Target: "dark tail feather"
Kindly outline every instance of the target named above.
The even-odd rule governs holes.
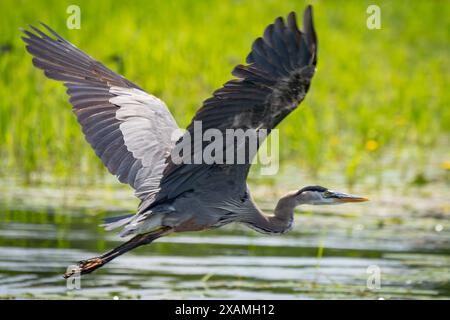
[[[150,233],[137,235],[128,241],[117,247],[111,250],[100,256],[85,260],[80,261],[77,267],[69,271],[64,274],[64,278],[68,278],[75,274],[79,274],[81,275],[90,273],[99,268],[119,256],[142,245],[148,244],[160,237],[168,233],[170,228],[165,227]]]

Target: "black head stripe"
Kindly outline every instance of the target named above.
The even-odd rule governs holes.
[[[328,190],[327,188],[320,186],[308,186],[299,190],[297,194],[299,194],[305,191],[309,191],[324,192]]]

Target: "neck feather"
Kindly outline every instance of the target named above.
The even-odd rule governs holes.
[[[295,199],[292,195],[287,195],[279,200],[273,215],[266,215],[258,208],[251,216],[251,221],[248,222],[248,226],[259,232],[269,234],[280,234],[288,232],[291,228],[293,223],[294,210],[297,204]]]

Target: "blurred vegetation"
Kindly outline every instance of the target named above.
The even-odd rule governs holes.
[[[36,183],[48,176],[72,183],[96,182],[109,175],[82,136],[79,126],[71,112],[63,85],[45,78],[41,71],[34,68],[21,40],[19,28],[42,21],[87,53],[165,101],[181,127],[186,126],[197,108],[214,90],[230,79],[233,66],[244,61],[253,40],[279,15],[286,16],[292,9],[301,14],[307,2],[295,0],[223,1],[219,0],[197,1],[182,0],[172,1],[18,1],[0,0],[3,13],[0,26],[0,176],[16,176],[29,183]],[[373,1],[310,1],[314,6],[315,23],[319,39],[319,57],[318,70],[306,99],[301,106],[280,125],[281,151],[280,160],[282,164],[291,162],[307,172],[318,175],[332,171],[345,176],[347,183],[352,184],[365,177],[377,175],[387,168],[421,177],[430,164],[441,170],[448,170],[450,120],[449,59],[450,4],[444,1],[376,1],[381,8],[382,30],[369,30],[366,26],[366,8]],[[70,30],[66,28],[67,6],[77,3],[81,9],[81,30]]]

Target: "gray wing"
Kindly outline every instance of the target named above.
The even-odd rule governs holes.
[[[289,14],[286,24],[282,18],[277,18],[274,23],[267,27],[262,38],[256,39],[252,46],[252,50],[247,58],[247,65],[237,65],[231,74],[239,78],[226,82],[223,87],[214,92],[213,96],[205,101],[196,114],[187,130],[187,134],[194,135],[194,121],[202,121],[202,131],[212,128],[218,129],[223,133],[228,129],[265,129],[269,132],[273,128],[298,106],[305,96],[309,88],[314,72],[317,60],[317,41],[312,18],[312,9],[310,5],[305,11],[303,32],[298,29],[296,21],[296,16],[293,12]],[[172,198],[185,191],[190,189],[196,180],[204,176],[211,166],[206,164],[175,164],[172,160],[166,168],[161,183],[161,191],[157,197]],[[246,165],[233,165],[233,170],[241,170],[244,184],[252,158]],[[199,151],[192,147],[192,154]],[[176,143],[185,143],[183,138]],[[204,141],[203,148],[209,143]]]
[[[246,59],[247,65],[237,65],[231,73],[238,78],[227,82],[223,87],[215,91],[212,97],[206,100],[193,119],[193,121],[202,121],[203,129],[216,128],[222,130],[230,128],[237,129],[261,128],[272,129],[291,112],[295,109],[304,98],[309,88],[310,82],[314,73],[316,64],[317,42],[312,22],[311,6],[305,11],[304,26],[304,32],[300,31],[297,26],[295,13],[293,12],[288,15],[287,23],[280,17],[267,27],[262,38],[256,39],[252,46],[252,50]],[[192,123],[187,130],[193,131]]]
[[[128,80],[110,70],[84,53],[48,27],[43,25],[53,37],[30,25],[32,31],[22,30],[27,37],[22,37],[26,44],[27,51],[33,55],[33,64],[38,68],[43,69],[47,77],[64,82],[75,114],[86,138],[109,171],[118,177],[119,181],[131,185],[135,190],[135,195],[141,199],[147,199],[157,193],[160,180],[166,164],[166,158],[174,144],[171,139],[171,134],[179,128],[163,101],[145,92]]]

